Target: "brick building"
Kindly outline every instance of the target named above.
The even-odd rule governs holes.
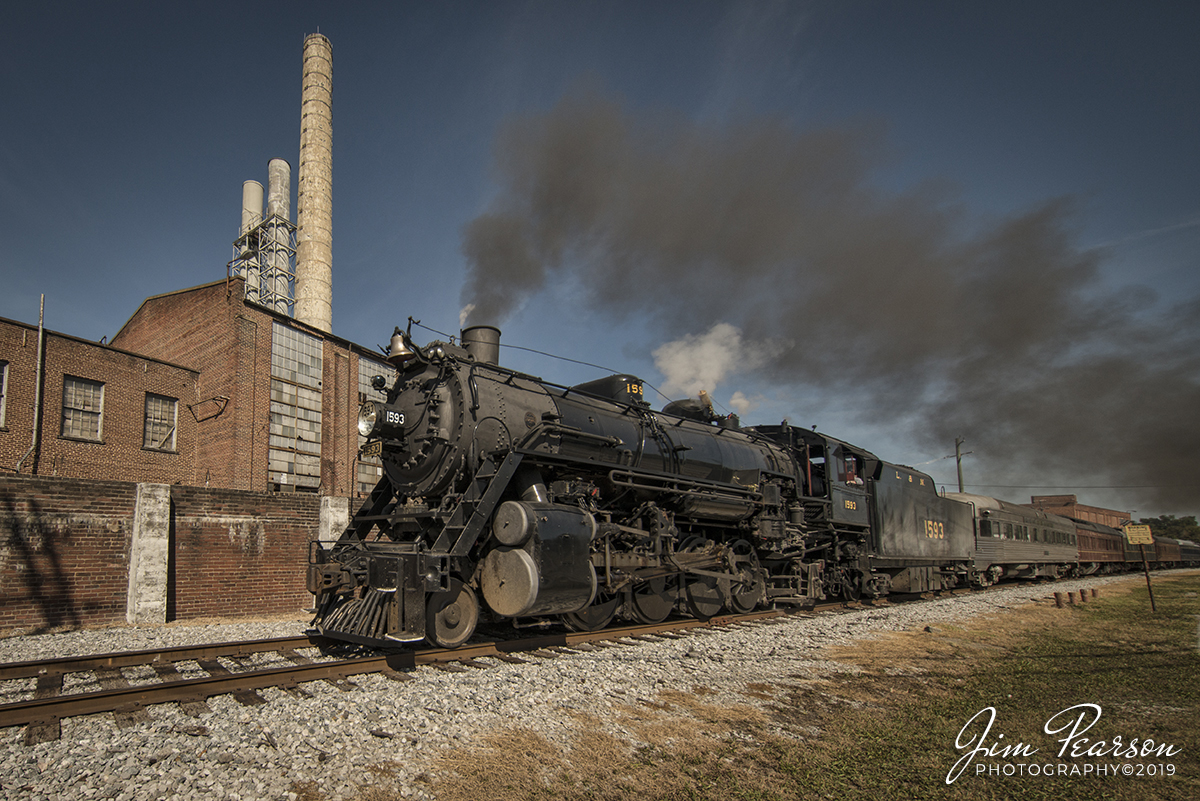
[[[379,478],[378,464],[358,460],[357,409],[369,393],[371,376],[392,374],[392,368],[369,350],[247,300],[244,278],[235,277],[146,299],[107,346],[48,331],[46,339],[39,446],[23,461],[32,443],[37,327],[0,320],[0,470],[34,475],[177,484],[255,491],[298,491],[345,498],[365,495]]]
[[[347,524],[354,497],[366,494],[378,480],[380,466],[358,459],[357,411],[375,375],[391,376],[393,369],[373,352],[247,300],[243,277],[232,278],[146,299],[108,345],[45,331],[40,370],[37,326],[0,319],[0,593],[0,631],[44,630],[121,622],[153,623],[198,616],[295,612],[309,604],[303,571],[309,539],[337,537]]]
[[[1107,509],[1079,504],[1075,495],[1055,495],[1053,496],[1032,496],[1030,506],[1046,512],[1099,524],[1113,528],[1121,528],[1131,522],[1131,515],[1127,512]]]
[[[198,426],[187,412],[187,406],[196,402],[200,372],[168,361],[50,331],[45,331],[41,388],[40,416],[36,446],[34,440],[34,408],[38,382],[38,327],[0,318],[0,464],[6,472],[15,472],[18,463],[25,474],[95,479],[190,484],[197,482],[196,442]]]

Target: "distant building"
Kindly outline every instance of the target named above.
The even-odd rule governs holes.
[[[22,461],[20,473],[128,481],[170,483],[259,491],[298,491],[345,497],[366,494],[379,479],[379,464],[358,460],[357,409],[369,394],[372,375],[392,375],[392,367],[368,349],[246,300],[246,280],[235,277],[146,299],[107,346],[48,331],[42,381],[42,414],[37,448]],[[32,445],[37,327],[0,319],[0,469],[12,472]]]
[[[1120,528],[1131,522],[1131,516],[1128,512],[1106,509],[1078,504],[1076,495],[1055,495],[1051,496],[1032,496],[1030,506],[1046,512],[1116,528]]]

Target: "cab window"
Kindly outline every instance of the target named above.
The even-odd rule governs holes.
[[[839,445],[833,450],[833,455],[837,479],[841,483],[858,486],[863,484],[860,461],[857,456],[847,451],[843,446]]]

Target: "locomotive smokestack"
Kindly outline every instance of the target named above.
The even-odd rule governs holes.
[[[332,48],[328,39],[319,33],[306,37],[303,54],[302,109],[298,190],[295,305],[295,318],[324,331],[331,331],[332,197]]]
[[[480,363],[499,365],[500,331],[497,327],[481,325],[467,328],[461,331],[461,341],[466,350]]]

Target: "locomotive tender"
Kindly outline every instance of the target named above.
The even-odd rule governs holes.
[[[619,374],[567,388],[498,366],[499,332],[490,326],[463,330],[461,345],[436,341],[420,349],[397,327],[387,357],[398,373],[390,388],[381,376],[372,383],[385,399],[363,404],[358,421],[366,455],[380,456],[383,476],[336,543],[311,543],[307,587],[317,598],[315,626],[326,637],[375,646],[422,641],[449,648],[466,642],[483,614],[521,626],[560,622],[578,630],[598,630],[616,618],[659,623],[675,611],[701,618],[781,604],[810,604],[824,598],[854,599],[985,584],[1009,575],[1056,575],[1072,569],[1065,545],[1045,554],[975,546],[990,515],[1012,514],[998,506],[941,497],[928,474],[882,461],[872,453],[812,430],[783,425],[740,428],[735,417],[719,418],[706,403],[683,400],[652,411],[637,377]]]

